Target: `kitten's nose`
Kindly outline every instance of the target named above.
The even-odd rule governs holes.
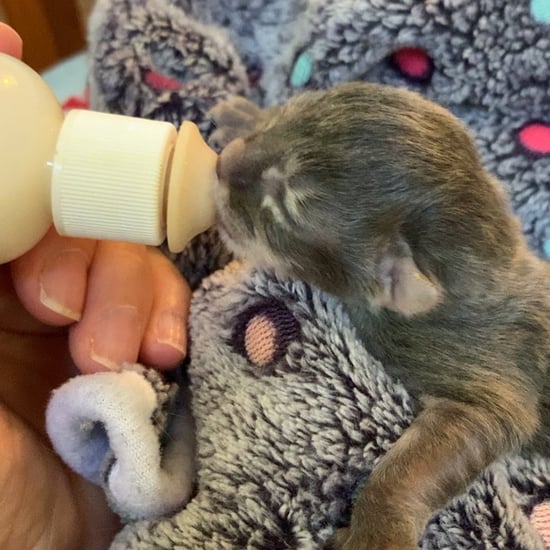
[[[220,183],[237,186],[243,186],[248,178],[243,177],[246,169],[243,165],[243,158],[245,150],[245,141],[241,138],[237,138],[229,143],[220,153],[217,160],[216,171]]]

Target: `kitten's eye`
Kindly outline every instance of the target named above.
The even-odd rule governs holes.
[[[434,70],[433,60],[424,49],[415,47],[407,47],[395,51],[389,58],[390,64],[404,77],[413,82],[426,83],[431,80]]]
[[[304,51],[298,55],[291,73],[290,80],[291,87],[297,88],[305,86],[311,79],[313,72],[313,60],[311,56],[307,51]]]

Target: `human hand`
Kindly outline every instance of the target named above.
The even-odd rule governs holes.
[[[10,264],[0,266],[0,450],[0,494],[4,495],[0,511],[0,549],[13,550],[25,548],[86,549],[106,549],[118,526],[114,515],[109,511],[101,491],[67,470],[50,448],[44,427],[44,411],[51,392],[77,371],[90,372],[107,368],[118,368],[122,362],[140,361],[164,368],[175,365],[186,353],[185,326],[190,294],[189,289],[170,262],[157,251],[143,246],[60,237],[52,228],[44,239],[25,255]],[[0,51],[21,55],[21,42],[9,27],[0,24]]]
[[[0,52],[19,58],[22,58],[22,41],[20,37],[16,32],[16,31],[4,23],[0,22]]]
[[[162,369],[175,366],[186,353],[186,320],[189,306],[190,290],[172,264],[158,250],[139,245],[63,237],[59,236],[53,229],[30,251],[10,264],[11,277],[17,298],[28,312],[37,320],[49,327],[63,327],[71,355],[78,369],[86,373],[108,369],[118,370],[123,363],[140,361]],[[7,328],[28,333],[29,320],[12,317]]]
[[[108,509],[100,491],[68,471],[50,448],[44,428],[44,412],[51,390],[59,386],[75,372],[75,364],[87,372],[103,368],[102,363],[114,366],[120,362],[140,360],[168,367],[183,356],[185,316],[188,310],[189,290],[173,266],[159,252],[135,245],[61,238],[52,230],[34,249],[10,265],[0,266],[0,489],[6,500],[0,509],[0,549],[41,548],[69,549],[106,548],[116,528],[116,521]],[[65,303],[67,315],[60,313],[59,303]],[[171,339],[183,347],[177,348],[165,343]],[[45,299],[41,290],[45,287],[50,297]]]

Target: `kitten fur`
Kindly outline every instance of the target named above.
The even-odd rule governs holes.
[[[308,282],[338,297],[345,305],[353,323],[369,351],[403,384],[420,403],[416,420],[378,464],[356,500],[350,526],[336,534],[332,547],[350,550],[413,550],[431,514],[464,489],[485,467],[502,454],[524,448],[545,452],[550,451],[550,420],[546,371],[550,356],[550,268],[529,250],[502,186],[482,166],[471,137],[461,122],[446,110],[412,92],[379,84],[349,83],[327,91],[302,93],[283,105],[263,112],[241,98],[220,104],[211,113],[218,128],[211,138],[224,146],[218,162],[217,209],[221,234],[233,252],[260,266]]]

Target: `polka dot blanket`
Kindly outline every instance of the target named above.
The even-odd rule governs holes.
[[[167,379],[137,364],[121,372],[77,377],[54,393],[48,411],[48,429],[57,450],[72,468],[103,487],[110,502],[126,523],[112,549],[321,549],[338,526],[347,524],[354,492],[415,416],[413,405],[399,381],[391,380],[356,337],[338,303],[316,289],[233,263],[213,231],[200,236],[174,261],[194,287],[190,326],[190,357],[182,369]],[[471,129],[486,167],[506,185],[530,246],[542,257],[550,257],[550,11],[548,0],[205,0],[98,0],[90,21],[90,99],[92,108],[175,122],[194,120],[207,138],[213,127],[206,114],[215,103],[235,94],[247,95],[263,106],[281,102],[300,90],[326,88],[350,80],[375,81],[414,89],[456,113]],[[539,456],[509,456],[492,465],[462,494],[433,516],[418,545],[423,549],[543,549],[550,544],[550,460]]]

